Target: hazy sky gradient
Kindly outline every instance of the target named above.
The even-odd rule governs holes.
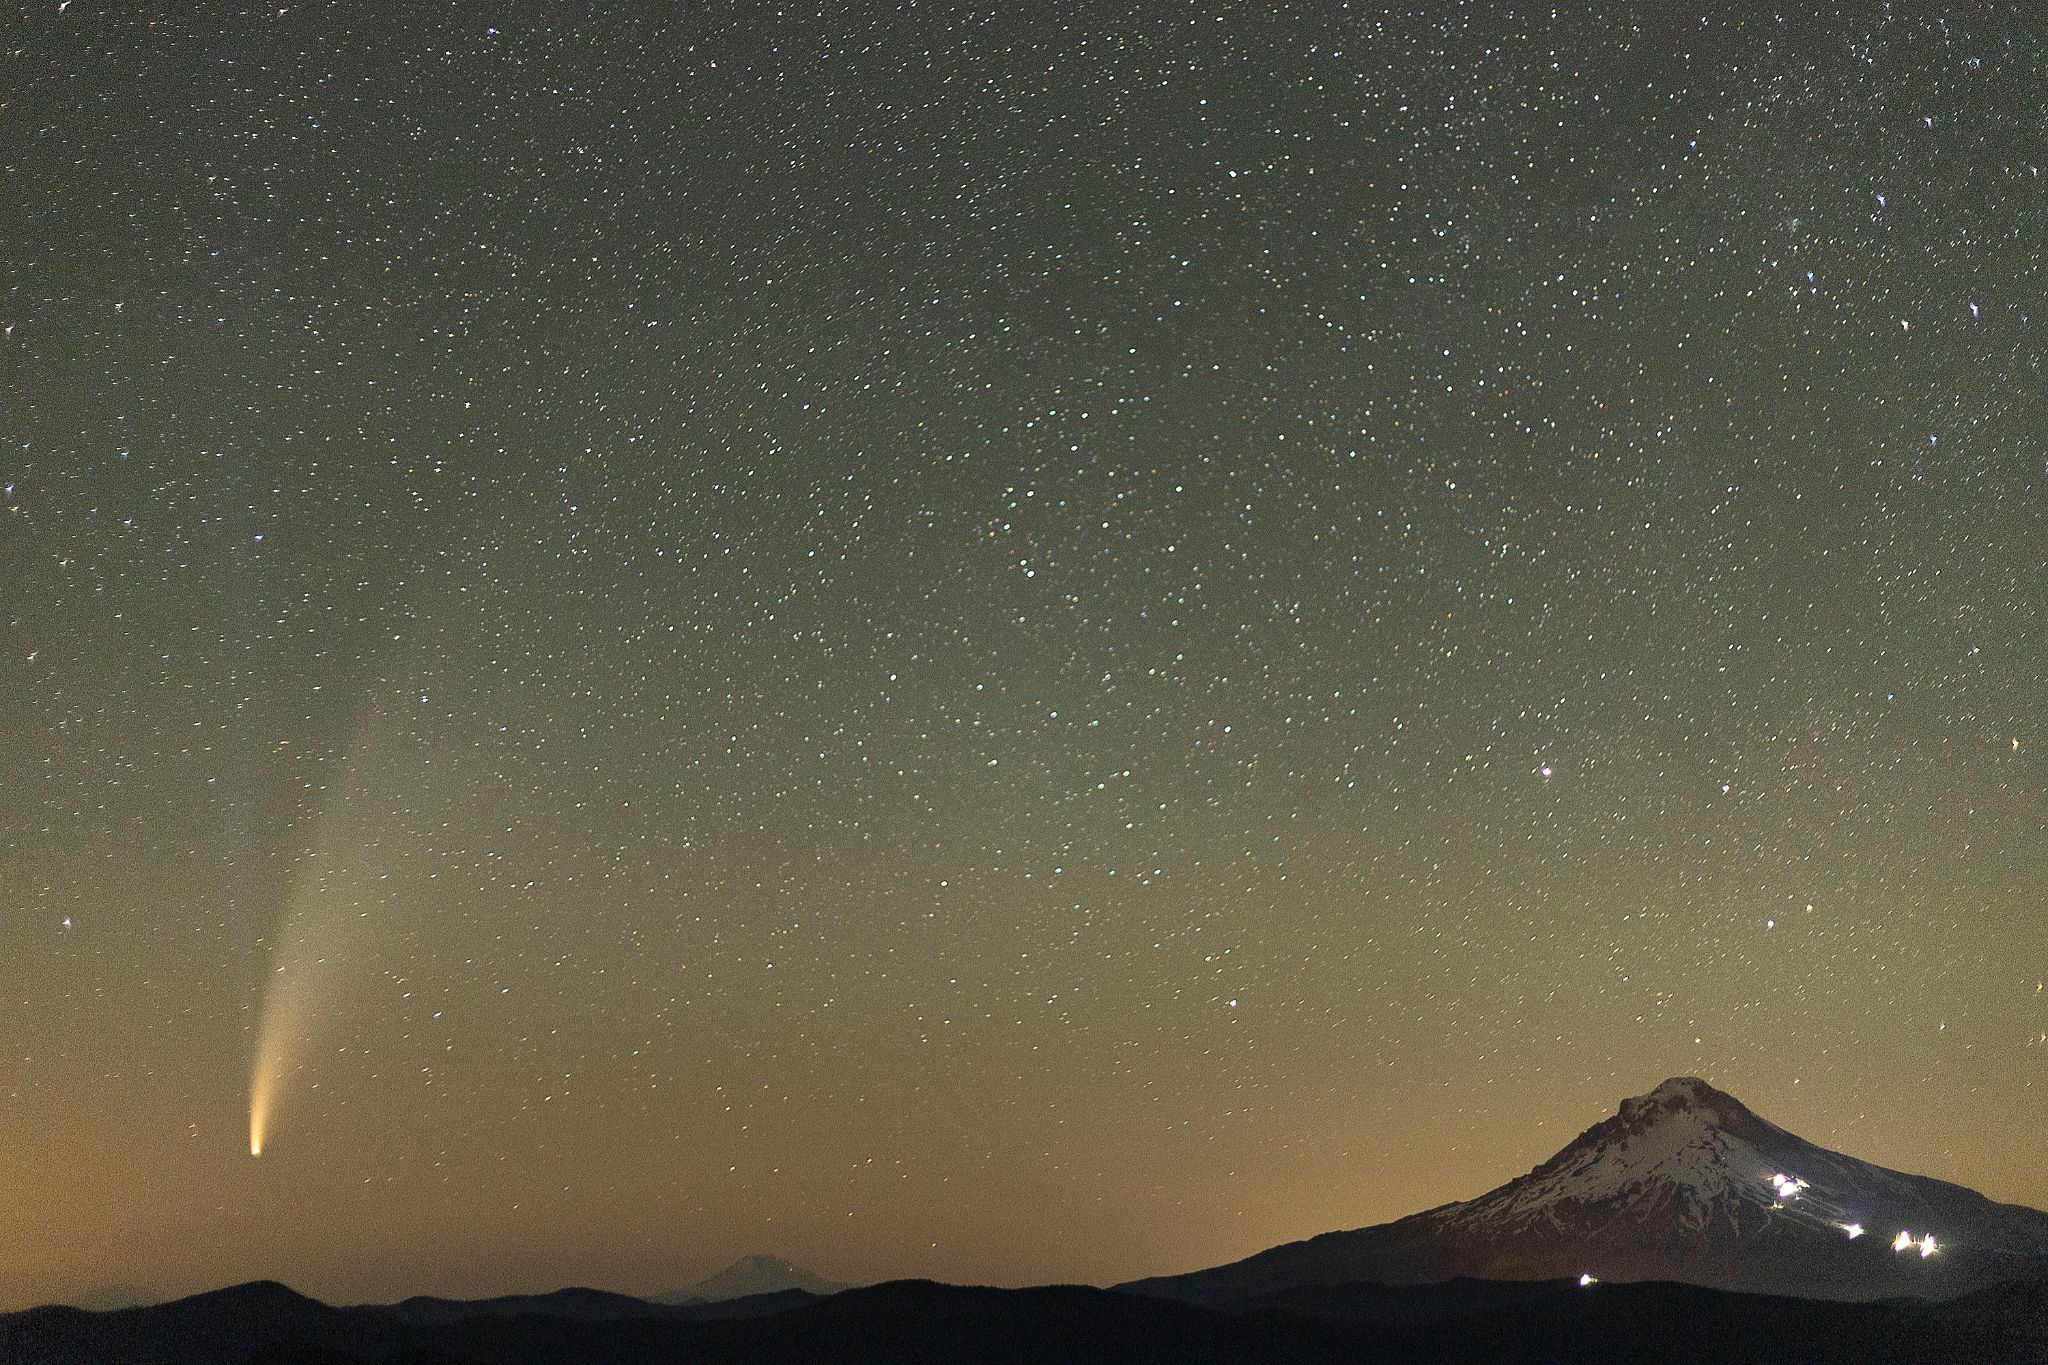
[[[135,1285],[165,1295],[266,1275],[336,1301],[551,1288],[673,1289],[743,1252],[775,1251],[838,1279],[1109,1280],[1188,1268],[1481,1192],[1672,1073],[1697,1073],[1821,1144],[2048,1207],[2048,935],[2042,922],[2048,695],[2041,80],[2048,27],[2005,10],[1882,4],[1768,8],[1186,5],[1140,20],[1099,7],[286,5],[175,15],[78,0],[10,19],[0,117],[0,705],[0,1307]],[[248,1156],[249,1092],[266,989],[285,1020],[267,1154]]]

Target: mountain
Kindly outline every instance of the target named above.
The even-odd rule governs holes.
[[[93,1312],[105,1312],[128,1308],[154,1306],[162,1300],[151,1290],[139,1286],[114,1284],[98,1287],[71,1300],[70,1306]]]
[[[504,1296],[480,1300],[456,1300],[418,1295],[394,1304],[350,1311],[379,1313],[414,1327],[438,1327],[484,1318],[532,1317],[581,1322],[611,1322],[641,1319],[680,1321],[712,1321],[764,1316],[813,1303],[821,1296],[796,1288],[722,1299],[667,1303],[588,1288],[568,1288],[543,1294]]]
[[[685,1288],[652,1297],[651,1301],[658,1304],[677,1305],[712,1303],[796,1290],[821,1297],[839,1293],[851,1286],[829,1280],[780,1257],[769,1255],[750,1255],[742,1257],[714,1275]]]
[[[99,1312],[67,1308],[41,1308],[0,1316],[0,1360],[13,1365],[119,1365],[124,1362],[236,1362],[249,1360],[283,1342],[381,1353],[404,1340],[404,1325],[382,1318],[376,1310],[335,1309],[272,1281],[255,1281],[158,1305]]]
[[[2004,1285],[1953,1301],[1816,1302],[1746,1295],[1669,1283],[1599,1285],[1589,1291],[1565,1282],[1332,1287],[1292,1292],[1285,1303],[1219,1308],[1074,1286],[1005,1290],[902,1281],[848,1292],[762,1316],[716,1320],[663,1316],[594,1320],[527,1313],[473,1315],[434,1325],[406,1324],[386,1308],[331,1308],[268,1285],[248,1286],[156,1307],[97,1314],[66,1308],[0,1315],[0,1362],[13,1365],[560,1365],[602,1361],[607,1365],[746,1365],[765,1360],[863,1365],[948,1365],[966,1359],[1000,1365],[1327,1365],[1364,1360],[1400,1360],[1409,1365],[1574,1365],[1586,1361],[1731,1365],[1767,1359],[1777,1365],[1961,1365],[2048,1360],[2048,1283]]]
[[[606,1321],[663,1315],[667,1310],[647,1300],[595,1289],[568,1288],[543,1294],[505,1296],[471,1301],[417,1295],[381,1310],[410,1325],[429,1326],[457,1322],[476,1317],[506,1317],[527,1315],[585,1321]]]
[[[1132,1282],[1123,1291],[1226,1305],[1321,1286],[1359,1283],[1418,1284],[1465,1276],[1495,1280],[1537,1280],[1588,1275],[1607,1281],[1668,1280],[1743,1292],[1854,1300],[1899,1296],[1949,1298],[2002,1281],[2048,1276],[2048,1212],[1999,1203],[1949,1182],[1897,1172],[1817,1146],[1779,1128],[1699,1078],[1680,1076],[1630,1100],[1534,1170],[1482,1196],[1365,1229],[1329,1233],[1210,1270]]]

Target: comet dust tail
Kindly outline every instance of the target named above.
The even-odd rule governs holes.
[[[267,1147],[290,1060],[304,1029],[307,1007],[305,973],[294,973],[289,962],[272,970],[264,1000],[249,1088],[249,1150],[251,1157],[261,1157]],[[304,934],[288,934],[286,956],[303,959]]]
[[[307,1071],[318,1052],[317,1042],[358,999],[367,956],[366,929],[385,906],[379,890],[390,885],[387,866],[365,864],[362,851],[380,844],[371,816],[388,793],[371,781],[372,759],[380,749],[374,722],[359,739],[351,764],[321,813],[310,844],[297,865],[274,932],[266,946],[269,964],[261,983],[248,1094],[250,1156],[259,1158],[269,1151],[293,1095],[318,1083]]]
[[[249,1137],[249,1148],[251,1157],[258,1157],[262,1155],[265,1131],[267,1127],[269,1104],[269,1087],[263,1083],[263,1078],[258,1074],[252,1087],[250,1106]]]

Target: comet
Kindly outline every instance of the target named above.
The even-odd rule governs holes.
[[[308,850],[293,874],[263,982],[249,1086],[249,1155],[259,1159],[269,1150],[290,1084],[327,1008],[344,963],[362,961],[365,945],[359,941],[372,907],[384,899],[377,888],[389,885],[379,869],[357,865],[348,860],[380,842],[365,817],[379,805],[367,788],[375,776],[365,759],[378,748],[375,733],[362,733],[350,764],[318,820]],[[381,729],[371,720],[366,730]]]
[[[309,922],[322,906],[311,910],[296,906],[277,952],[278,962],[267,980],[250,1083],[249,1124],[249,1150],[252,1158],[260,1158],[266,1149],[295,1054],[305,1038],[318,973],[314,970],[325,956],[308,947],[323,926]]]

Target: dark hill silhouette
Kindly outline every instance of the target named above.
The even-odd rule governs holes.
[[[671,1304],[590,1288],[568,1288],[544,1294],[505,1296],[474,1301],[418,1296],[381,1308],[381,1312],[413,1326],[440,1326],[478,1317],[538,1317],[590,1322],[646,1318],[679,1321],[703,1321],[760,1316],[812,1303],[819,1296],[795,1289],[741,1298]]]
[[[421,1326],[440,1325],[478,1316],[515,1316],[530,1315],[586,1321],[601,1321],[660,1314],[661,1309],[645,1300],[612,1292],[583,1288],[568,1288],[544,1294],[505,1296],[473,1301],[455,1300],[431,1296],[416,1296],[386,1307],[383,1311],[406,1323]]]
[[[1508,1365],[1563,1365],[1567,1362],[1775,1362],[1781,1365],[1849,1365],[1881,1360],[1948,1365],[2048,1360],[2048,1283],[2011,1283],[1951,1301],[1820,1302],[1753,1296],[1676,1284],[1489,1283],[1469,1280],[1429,1286],[1323,1286],[1234,1311],[1075,1286],[1004,1290],[903,1281],[862,1289],[755,1318],[697,1321],[665,1317],[601,1319],[483,1313],[436,1325],[410,1324],[379,1308],[331,1309],[274,1286],[247,1286],[159,1307],[100,1314],[61,1309],[0,1316],[0,1361],[20,1365],[593,1365],[753,1365],[766,1361],[844,1365],[1075,1364],[1096,1361],[1189,1365],[1396,1360],[1424,1365],[1485,1361]]]

